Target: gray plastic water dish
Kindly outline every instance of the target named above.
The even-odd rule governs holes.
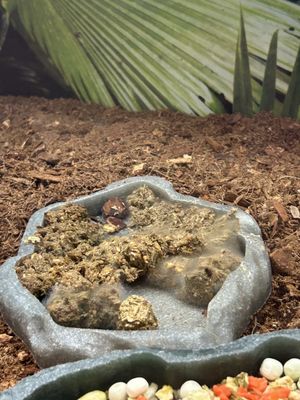
[[[168,200],[207,208],[219,215],[224,215],[234,208],[239,227],[237,244],[243,253],[242,263],[228,275],[221,288],[209,303],[205,313],[177,301],[169,294],[162,291],[154,292],[136,287],[139,293],[149,297],[155,311],[164,310],[163,323],[157,330],[145,331],[132,331],[72,328],[62,326],[55,323],[44,305],[21,284],[15,272],[15,266],[19,259],[34,252],[33,245],[26,244],[26,239],[34,234],[38,226],[42,226],[45,213],[66,203],[52,204],[38,211],[30,218],[17,256],[9,259],[0,267],[0,311],[10,327],[28,346],[40,367],[47,367],[61,363],[96,357],[113,350],[126,349],[139,349],[143,348],[196,350],[215,346],[235,340],[244,330],[250,318],[264,303],[270,294],[271,286],[271,273],[269,261],[258,225],[252,217],[240,209],[210,202],[177,193],[169,182],[157,177],[146,176],[131,178],[117,182],[98,192],[70,202],[86,207],[90,215],[96,215],[103,204],[111,197],[125,197],[135,189],[143,185],[149,186],[158,196]]]
[[[274,358],[284,363],[291,358],[300,358],[300,329],[280,331],[274,333],[253,335],[240,339],[229,344],[219,346],[212,349],[196,351],[174,351],[140,350],[115,351],[96,359],[89,359],[61,365],[44,370],[30,377],[24,379],[13,388],[0,394],[0,400],[75,400],[86,393],[95,390],[107,390],[111,384],[120,381],[126,382],[137,376],[145,377],[149,382],[154,382],[159,385],[170,384],[177,390],[183,382],[191,379],[210,386],[219,382],[228,376],[234,376],[243,371],[258,376],[259,368],[264,358]]]

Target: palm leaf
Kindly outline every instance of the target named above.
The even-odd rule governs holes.
[[[240,29],[237,42],[236,53],[235,67],[234,78],[234,87],[233,112],[240,112],[241,114],[250,116],[253,112],[252,105],[252,99],[251,76],[250,71],[248,50],[246,37],[244,20],[242,11],[241,10],[240,19]]]
[[[224,96],[227,101],[233,102],[233,84],[234,58],[238,26],[239,8],[236,0],[171,0],[21,0],[2,0],[3,6],[7,7],[13,24],[26,39],[53,76],[60,77],[82,100],[96,102],[108,106],[119,104],[130,110],[171,108],[185,112],[203,115],[213,112],[224,112],[223,103],[220,99]],[[276,83],[277,92],[285,94],[298,47],[300,32],[300,7],[282,0],[243,0],[243,6],[246,23],[252,76],[253,104],[256,109],[261,101],[261,85],[257,82],[263,79],[269,39],[276,28],[281,30],[281,42],[278,48],[278,66],[282,67]]]
[[[9,21],[7,12],[5,12],[0,6],[0,50],[1,50],[5,40],[9,25]]]
[[[273,111],[274,107],[275,98],[276,82],[277,55],[278,35],[278,31],[275,31],[272,37],[270,44],[266,66],[262,90],[262,97],[260,105],[260,111]]]

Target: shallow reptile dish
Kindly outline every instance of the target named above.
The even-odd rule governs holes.
[[[235,216],[239,221],[238,243],[244,254],[241,264],[229,274],[220,290],[211,301],[208,306],[206,315],[193,327],[188,315],[180,310],[181,318],[186,318],[186,324],[182,323],[178,327],[175,321],[173,327],[167,325],[155,331],[116,331],[74,328],[66,328],[55,323],[46,309],[19,281],[14,268],[18,260],[34,251],[33,246],[25,243],[26,239],[34,234],[38,226],[42,226],[45,213],[66,203],[56,203],[38,211],[30,218],[17,256],[9,259],[0,269],[0,310],[5,320],[16,334],[27,344],[40,366],[44,367],[85,358],[95,357],[111,350],[137,348],[182,349],[198,349],[211,347],[234,340],[243,332],[252,314],[261,307],[269,295],[271,287],[271,276],[270,265],[260,233],[260,229],[254,219],[240,209],[236,209]],[[221,215],[230,211],[233,207],[208,202],[188,196],[181,195],[175,192],[171,184],[161,178],[146,176],[127,179],[113,184],[101,191],[77,199],[71,202],[86,207],[91,215],[96,215],[102,204],[111,197],[124,197],[140,186],[147,185],[158,195],[167,200],[183,202],[187,205],[195,205],[213,210],[216,214]],[[166,302],[163,297],[160,302]]]
[[[228,376],[235,376],[242,371],[257,375],[263,359],[269,357],[277,359],[283,363],[294,357],[300,358],[300,330],[295,329],[266,334],[248,336],[226,345],[219,346],[213,349],[194,351],[176,351],[138,350],[114,351],[109,354],[99,358],[80,361],[61,365],[47,369],[23,380],[13,388],[0,394],[0,400],[75,400],[87,392],[94,390],[107,390],[110,385],[118,381],[126,381],[137,376],[143,376],[150,382],[154,382],[159,385],[170,384],[177,390],[184,381],[192,379],[202,384],[212,385],[219,382]]]

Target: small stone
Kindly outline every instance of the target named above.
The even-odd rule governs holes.
[[[145,330],[156,329],[158,326],[157,319],[154,313],[152,308],[151,303],[141,296],[132,295],[123,301],[120,306],[117,327],[120,330]]]
[[[29,354],[27,352],[23,351],[22,351],[18,353],[17,356],[17,357],[20,362],[24,362],[28,360],[29,358]]]
[[[110,217],[125,218],[127,215],[127,207],[124,201],[118,197],[114,197],[106,201],[102,207],[102,211],[105,217]]]
[[[173,393],[173,389],[172,387],[168,385],[164,385],[160,390],[156,392],[155,396],[160,400],[172,400],[174,396]]]
[[[94,391],[90,391],[92,392],[87,393],[78,399],[79,400],[106,400],[107,398],[105,392],[96,390]]]
[[[189,394],[198,390],[202,388],[201,387],[199,383],[193,380],[189,380],[189,381],[184,382],[180,389],[180,397],[183,398],[189,395]]]
[[[298,381],[300,377],[300,359],[298,358],[293,358],[289,360],[284,364],[284,374],[288,376],[294,380],[292,381]]]
[[[271,381],[278,379],[282,375],[283,371],[283,365],[278,360],[271,358],[267,358],[263,360],[263,361],[260,368],[260,374],[267,379]]]
[[[122,382],[117,382],[110,387],[108,391],[108,396],[109,400],[127,400],[127,387],[126,383]]]
[[[130,380],[127,384],[127,393],[129,397],[134,398],[138,397],[140,395],[144,394],[147,390],[149,387],[149,385],[145,378],[139,377],[138,377]]]

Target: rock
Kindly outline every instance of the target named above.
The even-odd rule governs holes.
[[[147,390],[149,387],[149,385],[145,378],[139,377],[138,377],[130,380],[127,384],[127,393],[129,397],[134,398],[138,397],[140,395],[144,394]]]

